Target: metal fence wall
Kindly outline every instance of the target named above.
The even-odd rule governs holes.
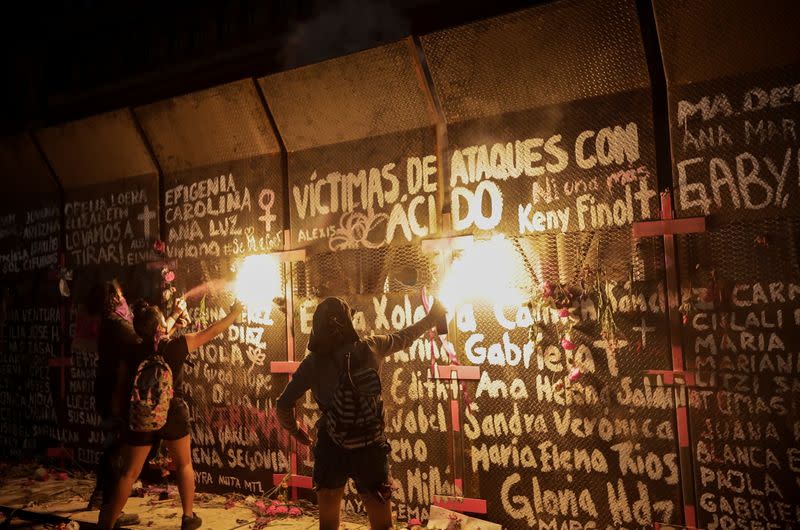
[[[794,126],[799,117],[798,81],[800,62],[792,20],[800,16],[800,7],[795,3],[768,7],[741,1],[728,3],[700,2],[680,6],[669,2],[654,3],[668,86],[669,114],[676,210],[678,217],[709,216],[709,226],[706,232],[677,236],[682,292],[683,344],[694,385],[689,392],[689,414],[692,439],[698,526],[712,528],[765,520],[782,528],[798,524],[797,468],[798,384],[798,235],[798,151]]]
[[[290,474],[291,495],[310,495],[311,455],[288,440],[274,418],[274,401],[304,354],[314,307],[325,296],[344,296],[356,310],[355,323],[361,333],[390,333],[425,313],[422,290],[436,294],[462,251],[450,236],[473,235],[475,249],[496,233],[504,235],[508,262],[488,259],[475,284],[501,276],[524,291],[527,303],[501,308],[479,299],[452,315],[446,344],[430,334],[384,361],[383,378],[397,518],[426,517],[431,503],[473,513],[509,528],[640,527],[663,523],[725,529],[736,521],[790,529],[798,517],[797,486],[798,257],[797,178],[798,56],[791,24],[800,14],[794,2],[653,2],[670,115],[653,115],[660,92],[648,73],[646,5],[632,0],[565,0],[273,75],[245,80],[0,141],[0,172],[15,185],[0,214],[3,310],[0,410],[4,416],[2,457],[44,455],[93,464],[100,435],[92,397],[97,319],[86,315],[85,300],[94,281],[119,276],[130,299],[141,295],[169,306],[174,295],[187,295],[195,327],[211,322],[232,302],[230,281],[245,254],[280,253],[285,306],[246,318],[196,354],[184,388],[191,402],[198,490],[261,494]],[[312,426],[319,413],[311,398],[299,404],[300,420]],[[661,136],[652,123],[668,118],[670,137]],[[655,174],[664,165],[671,150],[672,177]],[[361,509],[357,496],[348,489],[346,508]],[[59,285],[71,288],[70,298],[58,296]],[[674,194],[657,184],[673,181]],[[20,413],[17,395],[31,413]]]
[[[230,284],[234,269],[245,255],[282,250],[285,226],[282,199],[284,191],[280,148],[254,81],[244,80],[140,108],[135,111],[163,172],[163,196],[164,235],[169,269],[177,275],[170,285],[177,291],[164,297],[186,296],[195,330],[209,325],[226,312],[233,301]],[[258,495],[272,488],[272,474],[288,471],[288,437],[277,428],[273,405],[281,388],[273,381],[269,370],[270,362],[285,358],[287,328],[285,315],[275,306],[267,315],[248,313],[242,321],[192,355],[198,361],[186,369],[184,392],[190,404],[193,422],[194,455],[199,488],[212,491],[239,490]]]

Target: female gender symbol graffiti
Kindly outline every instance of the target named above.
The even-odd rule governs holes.
[[[257,219],[264,222],[266,232],[270,232],[271,228],[272,222],[276,220],[276,216],[270,212],[274,203],[275,195],[273,191],[269,189],[262,189],[259,196],[259,205],[265,213]],[[265,203],[265,198],[269,201]]]

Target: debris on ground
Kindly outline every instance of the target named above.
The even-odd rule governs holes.
[[[98,510],[86,511],[86,505],[95,485],[94,476],[90,473],[68,470],[32,463],[13,465],[0,463],[0,505],[23,508],[27,510],[58,514],[74,519],[69,524],[50,527],[55,530],[80,530],[81,523],[96,524]],[[314,503],[304,499],[290,499],[287,483],[283,483],[259,496],[231,493],[222,495],[203,492],[195,494],[195,505],[198,515],[204,520],[203,529],[226,530],[266,530],[278,526],[283,530],[304,530],[318,526],[318,509]],[[174,530],[181,511],[179,495],[176,486],[171,484],[143,484],[138,480],[133,486],[133,492],[124,509],[126,513],[139,515],[141,523],[130,527],[135,530]],[[365,515],[342,512],[341,530],[366,530],[370,526]],[[46,480],[36,479],[47,476]]]

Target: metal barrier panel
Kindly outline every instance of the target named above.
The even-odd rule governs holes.
[[[62,314],[58,298],[57,260],[60,231],[60,206],[56,184],[27,134],[0,140],[0,172],[5,187],[0,218],[0,294],[2,301],[0,312],[1,337],[0,348],[0,414],[4,421],[0,425],[0,459],[19,461],[35,458],[43,454],[47,448],[69,441],[74,435],[70,430],[58,428],[56,404],[51,390],[50,361],[60,354],[59,346],[62,342]]]
[[[0,275],[44,269],[56,266],[60,232],[60,209],[57,183],[52,176],[28,134],[0,139],[0,173],[6,188],[0,203],[3,214],[0,220]]]
[[[57,270],[57,292],[61,292],[61,343],[49,363],[57,382],[53,390],[60,426],[70,433],[67,442],[46,449],[52,454],[71,455],[79,465],[91,467],[98,462],[104,437],[100,417],[96,411],[94,393],[99,315],[92,313],[92,299],[100,282],[116,278],[122,283],[125,296],[132,300],[142,297],[153,299],[152,276],[148,277],[147,262],[153,259],[152,245],[159,232],[158,209],[158,182],[155,167],[148,153],[129,110],[120,110],[55,127],[34,131],[34,135],[63,188],[64,256]]]
[[[344,297],[356,311],[356,326],[363,335],[391,333],[419,319],[424,311],[419,289],[433,284],[429,258],[420,251],[419,241],[440,232],[439,179],[434,116],[413,43],[408,40],[259,80],[288,151],[289,203],[291,223],[291,248],[305,248],[307,255],[305,262],[293,264],[294,320],[295,342],[294,359],[300,360],[305,352],[315,304],[327,295]],[[453,451],[448,445],[450,421],[448,400],[438,392],[418,391],[431,383],[427,375],[432,350],[437,344],[424,337],[409,348],[386,358],[382,372],[384,387],[386,414],[392,472],[397,482],[396,498],[400,520],[416,516],[426,519],[432,495],[454,492],[450,473]],[[310,397],[302,403],[302,421],[311,428],[320,413]],[[345,500],[347,508],[363,510],[355,492],[349,489]],[[311,475],[311,460],[298,459],[298,474]]]
[[[424,94],[416,73],[414,53],[405,42],[398,42],[343,57],[261,78],[259,82],[269,103],[282,138],[288,151],[292,153],[313,148],[428,127],[432,125]]]
[[[797,316],[799,289],[798,155],[796,125],[800,116],[800,59],[797,55],[795,20],[800,16],[800,6],[794,2],[701,2],[681,3],[655,1],[655,13],[668,80],[670,124],[676,207],[679,216],[707,216],[709,229],[706,233],[679,236],[684,345],[693,384],[689,396],[699,527],[722,528],[733,526],[795,528],[800,514],[800,498],[797,494],[797,429],[800,424],[797,340],[800,333]]]
[[[284,194],[279,145],[253,81],[248,79],[142,107],[134,110],[163,172],[162,214],[165,222],[164,276],[162,282],[162,303],[170,308],[176,296],[185,296],[190,309],[193,330],[204,328],[225,315],[233,301],[234,279],[245,257],[284,249]],[[269,299],[262,310],[250,307],[243,318],[220,336],[191,355],[192,364],[185,366],[184,394],[192,414],[193,461],[196,468],[199,491],[231,491],[259,495],[272,489],[272,475],[289,471],[288,439],[274,417],[274,403],[280,389],[273,381],[269,364],[285,359],[287,347],[286,315]],[[274,282],[284,285],[286,275],[276,268]]]
[[[421,42],[448,125],[448,194],[453,230],[485,237],[504,233],[510,255],[486,260],[477,283],[499,274],[525,294],[527,306],[484,298],[462,308],[448,338],[455,343],[458,363],[480,367],[480,381],[467,383],[460,399],[462,460],[456,463],[456,476],[463,480],[463,497],[486,500],[489,519],[506,527],[628,526],[682,521],[678,435],[675,416],[679,399],[662,378],[645,372],[670,369],[663,250],[660,240],[632,238],[633,223],[658,217],[659,206],[649,80],[634,2],[567,1],[550,4],[422,37]],[[501,264],[515,262],[511,272]]]
[[[156,169],[139,134],[130,111],[123,109],[56,126],[38,130],[34,133],[59,179],[65,189],[75,189],[92,185],[118,181],[146,175],[155,180]]]

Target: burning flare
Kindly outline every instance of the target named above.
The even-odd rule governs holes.
[[[488,240],[478,241],[468,247],[454,260],[439,288],[438,297],[449,311],[454,311],[464,304],[478,301],[487,302],[497,306],[506,306],[522,304],[526,298],[523,290],[517,285],[524,276],[524,270],[521,258],[511,243],[502,236],[495,236]]]
[[[234,286],[234,293],[237,299],[246,307],[249,312],[264,312],[269,313],[274,299],[282,294],[282,289],[280,269],[280,265],[275,256],[267,254],[246,256],[239,267]]]

